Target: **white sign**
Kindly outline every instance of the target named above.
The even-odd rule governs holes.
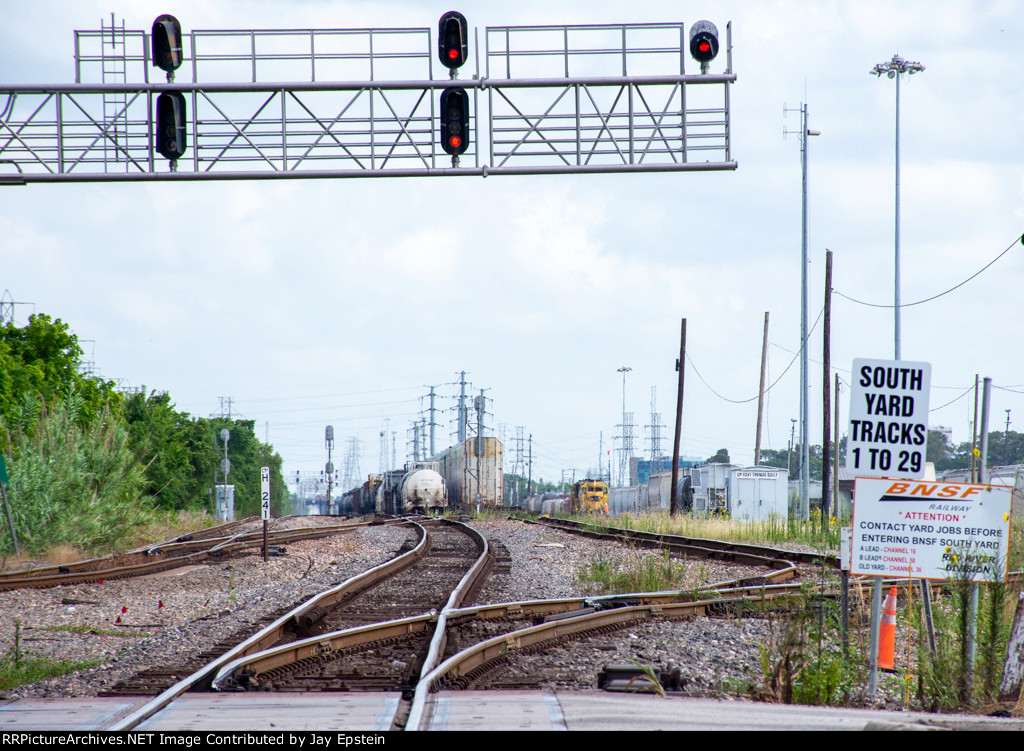
[[[917,362],[857,359],[853,363],[853,374],[850,407],[850,427],[848,435],[846,469],[855,476],[921,478],[924,474],[928,431],[927,427],[931,368],[929,363]]]
[[[785,469],[773,470],[762,470],[736,470],[733,474],[734,479],[764,479],[775,480]]]
[[[270,467],[261,467],[261,515],[263,520],[270,520]]]
[[[1005,580],[1007,570],[1010,508],[1012,487],[893,479],[856,478],[853,523],[852,573],[887,577],[988,582]]]

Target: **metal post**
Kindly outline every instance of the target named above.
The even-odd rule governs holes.
[[[877,65],[869,72],[879,77],[884,73],[887,77],[896,81],[895,136],[895,220],[894,243],[894,353],[896,361],[901,359],[901,289],[900,275],[901,271],[900,254],[900,79],[904,73],[913,74],[923,71],[925,67],[920,63],[907,61],[895,54],[891,61]]]
[[[807,107],[805,103],[801,107],[801,118],[802,217],[801,266],[801,390],[800,411],[801,433],[800,466],[800,479],[801,519],[808,520],[810,513],[809,484],[809,415],[808,392],[808,299],[807,198]]]
[[[800,375],[800,449],[799,454],[800,480],[799,485],[800,505],[799,512],[802,519],[808,519],[810,511],[809,494],[809,448],[808,359],[807,342],[809,334],[808,329],[808,246],[808,202],[807,178],[808,174],[807,149],[807,140],[809,136],[821,134],[817,131],[813,131],[808,128],[808,109],[805,103],[800,105],[801,123],[799,134],[801,146],[802,196],[801,265],[801,326]]]
[[[628,485],[628,467],[629,457],[628,455],[630,444],[626,439],[627,424],[626,415],[626,404],[625,399],[626,389],[625,385],[626,377],[626,373],[630,372],[633,368],[626,366],[622,366],[618,370],[623,376],[623,386],[622,435],[623,439],[622,454],[619,466],[619,482],[621,487],[629,486]]]
[[[900,258],[900,115],[900,75],[896,75],[895,140],[895,226],[894,251],[894,359],[901,360],[901,284],[900,271],[901,267]]]
[[[872,606],[870,636],[869,671],[869,678],[868,695],[873,697],[877,693],[878,671],[878,656],[881,612],[882,608],[882,577],[874,577],[872,591]]]

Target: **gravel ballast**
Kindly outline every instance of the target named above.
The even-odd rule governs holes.
[[[391,558],[412,533],[398,527],[373,526],[331,538],[289,543],[286,555],[264,562],[258,552],[210,566],[196,566],[144,577],[49,589],[0,592],[0,650],[11,655],[18,634],[21,656],[99,663],[68,675],[7,690],[0,698],[94,696],[148,667],[184,663],[188,657],[254,625],[263,618]],[[684,693],[695,696],[741,696],[761,678],[761,645],[771,649],[773,625],[763,618],[696,618],[684,621],[654,623],[586,642],[572,643],[546,659],[546,686],[563,690],[595,690],[597,673],[607,664],[636,662],[660,668],[673,661],[683,667]],[[598,560],[628,565],[657,552],[603,542],[513,520],[495,519],[472,522],[492,540],[508,549],[513,561],[510,571],[494,573],[479,595],[478,603],[571,597],[595,593],[577,580],[581,568]],[[714,582],[760,575],[765,570],[706,561],[672,561],[681,568],[683,590]],[[509,671],[529,673],[538,657],[524,656]],[[312,523],[289,519],[286,526]]]

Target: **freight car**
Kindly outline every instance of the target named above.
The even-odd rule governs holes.
[[[486,507],[500,507],[504,506],[503,447],[498,438],[486,437],[470,438],[432,457],[438,464],[448,490],[450,505],[457,508],[469,509],[477,506]]]
[[[447,507],[447,488],[437,468],[437,462],[415,462],[406,465],[404,469],[369,475],[367,482],[346,492],[340,499],[339,508],[341,513],[354,515],[371,513],[388,514],[441,512]]]
[[[406,513],[423,513],[443,511],[447,505],[447,489],[443,478],[439,472],[439,464],[435,462],[416,462],[406,465],[406,473],[402,481],[401,490],[402,509]]]

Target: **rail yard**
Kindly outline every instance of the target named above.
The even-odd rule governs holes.
[[[452,707],[482,691],[491,706],[510,691],[509,706],[561,696],[618,697],[601,689],[637,683],[636,665],[651,666],[673,698],[754,698],[736,687],[758,685],[760,648],[778,638],[773,623],[755,603],[818,578],[831,561],[816,555],[747,546],[704,547],[693,539],[592,539],[565,528],[498,518],[463,523],[421,518],[370,523],[323,518],[274,520],[278,534],[327,533],[276,545],[276,554],[264,563],[258,544],[153,573],[54,586],[37,582],[0,593],[0,607],[17,618],[2,631],[0,647],[28,653],[100,663],[63,677],[7,691],[0,715],[6,727],[61,727],[59,717],[80,717],[89,702],[99,702],[96,729],[189,729],[196,707],[219,707],[213,729],[241,711],[248,728],[387,730],[453,728]],[[627,560],[651,553],[654,546],[684,573],[684,586],[673,594],[602,597],[587,591],[577,573],[594,559]],[[206,534],[211,541],[255,532],[256,523]],[[252,718],[253,701],[275,701],[281,699]],[[329,712],[321,706],[329,695],[341,703]],[[658,697],[623,694],[630,701]],[[898,695],[882,698],[897,707]],[[80,702],[70,712],[62,702]]]

